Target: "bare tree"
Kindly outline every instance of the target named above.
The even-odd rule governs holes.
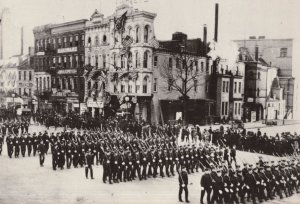
[[[205,85],[205,78],[206,74],[203,70],[199,70],[198,58],[201,57],[194,54],[183,51],[178,52],[180,53],[171,54],[171,58],[176,59],[176,65],[172,66],[168,60],[168,59],[161,65],[160,69],[160,73],[161,77],[165,80],[168,85],[168,89],[177,91],[180,95],[179,100],[181,100],[183,105],[183,124],[186,124],[187,116],[187,104],[189,100],[189,94],[192,89],[197,89],[197,87]],[[175,67],[175,69],[172,68]]]

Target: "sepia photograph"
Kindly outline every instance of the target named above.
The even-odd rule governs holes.
[[[299,100],[300,54],[300,0],[0,0],[0,204],[173,204],[186,203],[209,204],[300,204],[300,104]]]

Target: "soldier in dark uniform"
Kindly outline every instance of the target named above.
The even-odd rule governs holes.
[[[245,181],[246,189],[248,196],[247,202],[248,201],[250,201],[250,197],[252,199],[253,203],[256,203],[256,198],[255,200],[256,195],[256,191],[257,187],[255,176],[253,173],[253,169],[250,167],[248,170],[248,172],[245,177]]]
[[[14,140],[12,135],[9,133],[7,139],[6,137],[7,147],[8,155],[11,159],[13,152],[13,145],[14,141],[12,140]]]
[[[21,136],[21,142],[20,140],[21,144],[21,153],[23,157],[25,157],[27,140],[26,137],[28,136],[24,137],[24,135]]]
[[[105,157],[103,163],[103,177],[102,179],[105,184],[108,177],[109,180],[109,183],[112,184],[112,179],[111,166],[110,162],[111,164],[111,153],[109,152],[105,152]]]
[[[40,140],[40,144],[38,145],[37,149],[39,156],[40,166],[42,167],[44,166],[45,156],[45,145],[43,140]]]
[[[17,135],[16,137],[15,135],[14,140],[15,154],[15,158],[18,158],[20,153],[20,139]]]
[[[210,174],[211,173],[209,169],[207,168],[205,168],[205,172],[203,176],[201,178],[200,184],[201,188],[201,192],[200,203],[203,204],[203,201],[204,197],[206,191],[207,194],[207,203],[210,203],[210,199],[212,187],[212,178]]]
[[[86,153],[85,158],[85,173],[87,180],[88,178],[88,172],[90,169],[90,175],[91,179],[95,179],[93,177],[93,167],[92,169],[93,161],[93,156],[91,150],[89,149],[90,150]]]
[[[148,159],[148,155],[147,157],[148,152],[146,151],[144,152],[143,152],[141,157],[142,173],[142,179],[148,180],[147,179],[147,175]]]
[[[0,156],[2,153],[2,148],[4,139],[3,134],[4,133],[0,133]]]
[[[30,133],[29,132],[26,138],[26,142],[28,154],[29,158],[31,156],[32,148],[32,138]]]
[[[70,169],[72,162],[72,150],[73,148],[71,142],[68,142],[67,146],[66,147],[66,157],[67,169]]]
[[[181,170],[179,173],[179,179],[178,177],[179,183],[179,201],[182,202],[183,202],[182,199],[182,192],[184,189],[185,193],[185,200],[188,204],[189,203],[188,194],[188,174],[187,174],[185,166],[183,166],[182,165]]]
[[[211,199],[211,203],[214,204],[216,200],[217,203],[222,203],[223,198],[224,186],[222,175],[221,169],[219,169],[215,171],[212,171],[211,175],[212,179],[212,184],[213,194]]]

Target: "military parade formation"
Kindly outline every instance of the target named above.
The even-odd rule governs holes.
[[[162,126],[151,126],[145,123],[139,125],[133,121],[126,121],[120,119],[94,125],[88,129],[77,129],[65,128],[65,130],[54,133],[47,130],[37,133],[28,132],[30,120],[7,120],[0,123],[1,128],[0,139],[0,154],[2,150],[2,146],[6,141],[8,157],[13,158],[38,155],[40,167],[44,167],[45,155],[51,153],[53,170],[84,167],[86,178],[94,179],[93,165],[102,165],[103,169],[102,182],[111,184],[136,180],[146,180],[150,178],[179,176],[179,201],[183,201],[181,195],[185,191],[185,201],[189,203],[188,194],[188,175],[197,172],[203,172],[200,183],[201,187],[200,202],[204,204],[204,197],[208,203],[230,203],[261,202],[277,198],[287,197],[299,192],[300,182],[300,163],[297,158],[299,150],[296,144],[299,138],[297,134],[283,133],[274,137],[270,137],[260,131],[247,133],[245,129],[224,128],[222,125],[218,130],[206,129],[201,131],[199,126],[182,127],[178,124]],[[285,156],[289,159],[281,160],[276,162],[262,157],[254,166],[243,161],[243,168],[237,161],[236,149],[278,156]]]

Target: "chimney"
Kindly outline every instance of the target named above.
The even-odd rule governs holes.
[[[204,49],[204,53],[206,56],[207,52],[207,28],[206,24],[204,24],[203,31],[203,37]]]
[[[21,31],[21,55],[25,54],[24,53],[23,46],[24,48],[24,39],[22,38],[24,38],[23,34],[24,36],[23,28],[22,26]]]
[[[257,45],[255,48],[255,60],[258,61],[259,47]]]
[[[219,6],[217,2],[215,5],[215,28],[214,39],[216,43],[218,40],[218,20]]]

